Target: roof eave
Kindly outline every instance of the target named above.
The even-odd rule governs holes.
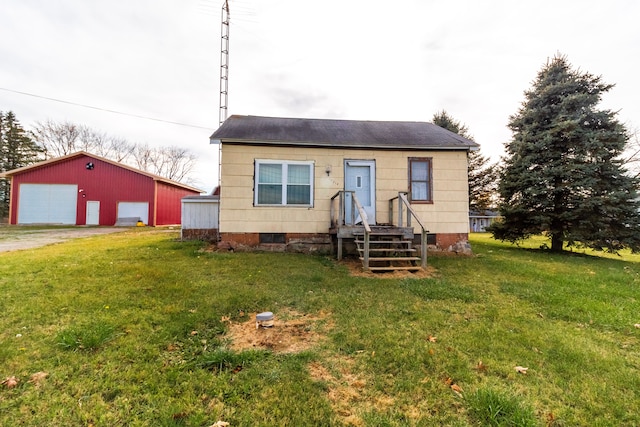
[[[273,141],[237,139],[223,139],[211,139],[211,144],[255,145],[254,146],[288,146],[315,148],[356,149],[370,149],[393,150],[409,150],[432,151],[436,150],[457,151],[470,151],[479,150],[479,145],[445,145],[441,146],[433,145],[410,145],[406,144],[388,145],[384,144],[358,143],[334,144],[327,142],[293,141]]]
[[[200,189],[175,181],[157,176],[150,175],[149,177],[153,179],[154,181],[161,182],[178,187],[186,189],[192,191],[200,193],[206,192],[204,190]]]

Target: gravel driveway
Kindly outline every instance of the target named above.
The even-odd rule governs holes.
[[[0,252],[28,249],[35,248],[61,242],[72,239],[126,231],[129,228],[111,227],[85,227],[53,228],[45,228],[41,229],[28,227],[4,226],[0,226]]]

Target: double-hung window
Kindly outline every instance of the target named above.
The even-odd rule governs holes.
[[[410,198],[412,202],[421,203],[430,203],[433,201],[432,194],[432,158],[413,158],[409,158],[409,184]]]
[[[314,163],[310,161],[287,161],[265,160],[255,160],[255,179],[254,200],[255,206],[313,206],[313,179]]]

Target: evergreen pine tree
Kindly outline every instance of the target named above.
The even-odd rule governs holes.
[[[502,200],[500,206],[503,221],[494,224],[491,228],[495,238],[515,242],[535,234],[546,233],[550,238],[552,251],[562,251],[564,243],[614,251],[627,247],[635,251],[640,250],[640,204],[636,190],[639,181],[625,174],[620,157],[629,138],[625,127],[617,121],[615,112],[596,108],[603,95],[614,86],[603,83],[600,77],[573,70],[565,57],[557,55],[541,69],[531,89],[525,92],[525,100],[517,113],[510,117],[509,126],[513,133],[512,141],[507,145],[499,188]]]
[[[468,159],[469,210],[484,214],[486,210],[491,209],[492,199],[496,191],[497,175],[497,167],[493,164],[489,164],[489,159],[485,157],[478,151],[470,151]],[[432,119],[432,123],[462,136],[470,140],[474,139],[469,133],[467,126],[454,119],[444,110],[435,114]]]
[[[10,111],[6,113],[0,112],[0,173],[27,166],[41,160],[42,150],[22,127],[16,118],[14,113]],[[10,196],[10,184],[8,178],[0,178],[0,218],[6,218],[8,215]]]
[[[481,215],[486,214],[487,211],[495,207],[495,196],[497,193],[498,169],[495,164],[489,164],[489,159],[482,155],[480,151],[470,151],[468,157],[468,175],[469,197],[469,209]]]
[[[432,123],[443,128],[455,133],[469,140],[473,141],[473,137],[469,133],[468,127],[464,124],[450,116],[446,111],[442,110],[441,112],[435,113],[432,119]]]

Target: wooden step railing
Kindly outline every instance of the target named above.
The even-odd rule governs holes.
[[[368,217],[357,197],[355,191],[340,190],[331,198],[330,207],[331,228],[335,228],[339,226],[350,225],[356,225],[358,219],[360,219],[363,224],[368,221]],[[347,199],[346,195],[352,196]]]
[[[365,269],[371,271],[419,270],[423,268],[416,263],[422,259],[414,255],[416,251],[412,246],[412,238],[408,238],[405,231],[398,227],[388,226],[375,226],[369,234],[368,246],[369,256],[365,263],[364,254],[367,248],[367,242],[362,239],[364,233],[360,234],[356,234],[355,241],[356,245]]]
[[[371,227],[368,221],[367,215],[356,195],[355,191],[351,191],[341,190],[334,195],[331,199],[330,211],[331,223],[331,228],[338,228],[342,226],[355,226],[357,218],[356,213],[357,212],[364,228],[364,235],[365,247],[363,265],[368,270],[369,256],[369,242],[371,231]],[[342,259],[342,237],[338,234],[338,259]],[[351,203],[350,209],[347,209],[347,203]],[[347,219],[347,210],[351,213]],[[346,195],[351,195],[348,202]],[[336,201],[338,205],[336,210]]]
[[[372,224],[369,224],[367,214],[358,199],[354,191],[340,190],[331,198],[330,213],[331,228],[336,230],[338,243],[337,250],[337,258],[342,260],[343,244],[343,238],[354,238],[357,247],[365,270],[382,269],[391,270],[391,268],[371,267],[371,261],[377,262],[382,261],[388,262],[387,267],[392,267],[396,261],[406,261],[413,264],[400,269],[415,270],[414,261],[419,260],[421,268],[427,268],[427,231],[424,225],[408,201],[407,193],[399,192],[397,197],[389,200],[389,218],[393,222],[394,214],[394,207],[397,203],[397,218],[395,226],[387,226],[384,232],[379,225],[372,233]],[[372,241],[372,236],[392,235],[393,233],[403,237],[392,241],[392,245],[407,244],[407,250],[394,256],[388,256],[391,248],[383,248],[383,241],[376,239]],[[411,247],[411,242],[406,235],[410,231],[412,218],[416,221],[421,228],[421,254],[420,258],[410,255],[416,250]],[[350,233],[343,233],[342,229],[348,229]],[[374,256],[383,253],[385,256]],[[372,251],[375,255],[371,256]]]
[[[397,200],[397,227],[403,227],[405,223],[404,217],[406,211],[406,226],[410,228],[412,219],[413,217],[421,228],[421,264],[422,268],[427,268],[427,239],[428,231],[417,214],[413,209],[408,199],[408,193],[404,192],[399,192],[397,197],[395,197],[389,200],[389,219],[393,222],[395,202]]]

